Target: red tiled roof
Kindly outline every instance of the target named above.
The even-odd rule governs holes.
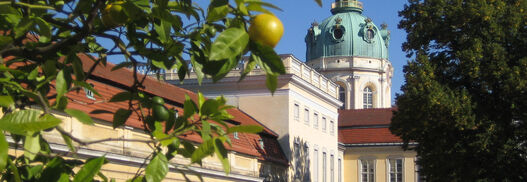
[[[376,143],[394,143],[403,142],[400,138],[392,134],[388,128],[355,128],[353,129],[339,129],[339,142],[346,144],[355,144]]]
[[[112,112],[116,112],[119,108],[128,109],[128,102],[108,102],[112,96],[123,91],[133,84],[133,73],[131,70],[124,68],[113,71],[110,70],[116,66],[108,62],[107,66],[100,65],[95,67],[90,78],[87,82],[93,84],[95,88],[102,97],[94,95],[95,99],[87,98],[83,90],[69,92],[67,95],[70,100],[68,106],[69,108],[81,110],[87,113],[90,113],[95,110],[106,110]],[[271,130],[267,128],[251,117],[237,109],[229,109],[228,112],[235,117],[232,119],[236,124],[247,125],[258,125],[264,127],[264,131],[259,134],[255,134],[239,133],[239,139],[235,139],[231,135],[232,146],[226,146],[228,150],[232,150],[241,153],[257,157],[258,159],[287,165],[287,160],[277,141],[277,134]],[[181,106],[184,102],[185,98],[185,94],[190,96],[193,100],[197,100],[197,94],[190,91],[158,80],[148,76],[143,83],[144,86],[143,91],[150,94],[159,96],[165,98],[167,108],[172,108],[177,109],[179,113],[183,113]],[[133,113],[125,124],[132,127],[143,128],[142,123],[137,114]],[[84,72],[90,70],[94,62],[88,55],[83,54],[79,54],[79,58],[82,60]],[[111,122],[113,121],[113,114],[109,113],[102,113],[98,114],[90,114],[91,117],[101,120]],[[195,142],[201,142],[201,138],[196,134],[192,134],[182,137],[188,140]],[[259,140],[264,140],[264,149],[260,149]],[[145,75],[138,74],[139,79]],[[51,90],[50,95],[56,94]],[[176,105],[169,104],[174,102]],[[51,99],[50,102],[55,102]],[[235,124],[228,124],[231,126]]]
[[[391,122],[393,108],[377,108],[375,109],[363,109],[343,110],[339,110],[339,127],[352,126],[356,126],[379,125],[389,125]]]
[[[264,128],[263,134],[255,134],[239,133],[239,139],[235,139],[231,135],[232,147],[227,145],[227,149],[257,157],[261,160],[268,160],[272,162],[277,162],[287,165],[287,160],[278,143],[276,133],[261,124],[253,118],[244,113],[239,110],[234,108],[227,111],[234,117],[232,120],[242,125],[258,125]],[[148,76],[143,83],[145,92],[162,97],[167,101],[171,101],[182,105],[185,99],[185,94],[190,96],[193,100],[197,101],[197,94],[190,91],[156,79]],[[128,69],[121,69],[110,71],[115,66],[109,63],[106,67],[101,65],[96,67],[92,74],[92,76],[119,84],[125,86],[131,86],[133,83],[133,72]],[[83,63],[84,70],[88,71],[94,63],[87,55],[78,55]],[[138,127],[142,128],[140,119],[136,116],[130,118],[126,124],[134,127]],[[201,142],[201,138],[196,134],[188,135],[183,138],[196,142]],[[107,108],[125,108],[129,105],[124,102],[120,102],[121,106],[107,106],[108,103],[100,104]],[[122,91],[111,91],[106,99],[107,101],[113,95]],[[264,149],[260,148],[259,139],[264,140]],[[176,108],[180,113],[184,113],[181,108]],[[113,121],[107,116],[104,120],[109,121]],[[139,79],[145,75],[138,74]],[[89,108],[95,108],[95,103]],[[113,117],[111,114],[109,117]]]
[[[143,83],[144,87],[143,91],[163,98],[180,104],[184,103],[185,98],[185,94],[197,102],[197,94],[193,92],[173,85],[156,79],[151,77],[147,77]],[[111,69],[115,66],[109,62],[106,67],[102,65],[97,66],[92,73],[93,76],[97,77],[126,86],[131,86],[133,83],[133,73],[131,70],[122,68],[117,70],[111,71]],[[235,117],[233,120],[241,124],[254,125],[262,125],[258,122],[237,109],[230,109],[229,113]],[[94,63],[87,55],[83,54],[79,54],[79,58],[83,61],[83,68],[86,72],[89,71]],[[264,127],[264,132],[270,135],[277,136],[277,134],[268,128]],[[138,73],[139,79],[142,79],[144,75]]]

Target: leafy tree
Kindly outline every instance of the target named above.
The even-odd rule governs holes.
[[[250,54],[245,74],[257,64],[266,71],[270,91],[276,90],[276,78],[278,74],[285,73],[285,69],[279,57],[272,48],[251,40],[247,32],[251,16],[256,13],[270,13],[268,9],[279,9],[274,5],[258,0],[211,0],[205,9],[191,0],[134,0],[118,1],[96,0],[48,0],[34,1],[0,1],[0,104],[3,114],[0,120],[0,180],[57,181],[82,181],[91,180],[96,176],[107,179],[98,171],[107,160],[103,157],[91,159],[84,162],[79,160],[67,160],[59,154],[50,155],[50,149],[42,136],[43,132],[59,131],[73,153],[78,145],[83,146],[99,142],[79,140],[59,127],[60,121],[51,111],[62,111],[86,124],[94,124],[88,114],[81,111],[68,108],[67,93],[81,89],[86,89],[98,94],[86,81],[90,77],[91,71],[85,72],[77,55],[86,54],[92,58],[95,66],[105,66],[108,56],[121,56],[127,60],[114,67],[118,69],[128,67],[134,71],[134,82],[128,91],[113,96],[112,102],[129,101],[129,110],[119,109],[114,115],[113,127],[123,126],[132,112],[138,113],[152,139],[148,142],[155,146],[144,174],[140,173],[134,179],[150,181],[161,181],[167,173],[169,160],[177,153],[191,159],[192,163],[200,163],[204,157],[215,154],[220,158],[227,173],[230,169],[224,144],[230,144],[227,134],[234,132],[259,132],[262,128],[248,127],[227,127],[224,121],[230,118],[223,98],[205,100],[200,93],[197,104],[187,97],[184,106],[184,113],[178,118],[169,117],[166,121],[157,121],[167,117],[164,108],[154,103],[163,102],[143,92],[143,78],[137,76],[138,65],[145,61],[149,72],[157,73],[163,70],[176,69],[182,82],[192,68],[200,81],[207,75],[217,82],[241,62],[241,56]],[[16,158],[7,154],[8,148],[5,131],[24,147],[24,155]],[[186,132],[198,132],[204,141],[196,149],[188,142],[177,138]],[[29,109],[30,105],[37,105],[44,111]],[[76,167],[81,168],[76,174],[72,169]],[[49,94],[52,88],[57,92],[53,95]],[[158,115],[153,117],[152,111]]]
[[[392,120],[391,131],[402,138],[406,145],[410,142],[417,142],[416,150],[419,158],[418,162],[423,168],[421,172],[431,181],[527,181],[527,0],[409,0],[400,14],[403,18],[398,26],[408,32],[407,40],[403,45],[403,50],[407,52],[409,58],[414,58],[404,68],[406,83],[402,87],[402,93],[396,97],[397,110]]]

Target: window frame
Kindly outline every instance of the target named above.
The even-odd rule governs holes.
[[[366,86],[363,90],[363,107],[364,109],[373,108],[373,97],[374,93],[373,89],[369,86]]]
[[[372,177],[373,178],[365,180],[368,182],[375,182],[376,180],[376,160],[377,159],[368,157],[369,158],[360,158],[358,161],[358,180],[359,182],[363,182],[363,161],[371,161],[371,165],[368,165],[367,165],[370,170],[369,166],[373,169],[373,170],[370,175],[370,171],[368,170],[367,170],[366,174],[367,176],[371,176],[372,174]]]
[[[339,100],[344,103],[343,104],[340,108],[341,109],[345,109],[346,107],[346,88],[344,86],[340,85],[339,86]]]
[[[305,107],[304,110],[304,123],[307,125],[309,125],[310,121],[310,111],[308,107]]]
[[[318,119],[319,117],[319,113],[315,111],[314,110],[313,119],[313,126],[316,130],[317,129],[319,124],[318,125],[319,119]]]
[[[322,159],[323,157],[322,161],[323,159],[322,170],[322,174],[323,178],[322,180],[323,182],[327,182],[327,171],[326,173],[327,169],[327,152],[323,151],[323,154]]]
[[[319,166],[318,161],[319,163],[318,158],[319,158],[318,155],[318,151],[320,151],[316,148],[315,147],[313,156],[314,160],[313,158],[314,163],[313,167],[314,167],[313,171],[314,175],[313,174],[314,178],[313,176],[314,179],[314,182],[317,182],[318,181],[319,173]]]
[[[300,110],[300,104],[298,103],[294,103],[293,110],[294,120],[299,121],[299,117],[300,113],[298,112],[300,112],[299,108]]]
[[[391,178],[392,174],[391,161],[395,161],[400,160],[401,164],[401,171],[397,171],[397,163],[395,163],[395,169],[396,175],[400,173],[400,182],[404,182],[405,178],[404,167],[404,158],[400,156],[391,156],[386,159],[386,167],[387,175],[386,177],[388,182],[394,182]],[[395,182],[399,182],[396,178]]]
[[[333,135],[335,134],[335,121],[332,119],[330,119],[329,130],[330,134]]]
[[[326,124],[327,126],[327,117],[323,116],[322,119],[322,124],[321,122],[322,127],[321,128],[323,132],[326,132],[327,128]]]

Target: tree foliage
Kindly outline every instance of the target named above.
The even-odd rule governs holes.
[[[403,18],[398,26],[408,32],[407,40],[403,45],[403,50],[407,52],[409,58],[414,58],[404,68],[406,83],[402,87],[402,93],[396,97],[397,110],[392,120],[391,131],[402,138],[406,144],[417,141],[415,148],[419,157],[418,164],[423,167],[421,172],[431,181],[527,181],[527,114],[527,0],[409,0],[399,15]]]
[[[249,71],[258,63],[267,74],[268,80],[267,84],[272,92],[276,87],[276,76],[285,72],[284,65],[272,48],[250,40],[247,32],[252,15],[258,13],[270,13],[268,9],[280,9],[272,4],[258,0],[212,0],[204,8],[191,0],[130,0],[118,1],[96,0],[38,0],[0,1],[0,104],[3,115],[0,121],[0,180],[27,181],[87,181],[97,176],[101,179],[108,180],[99,170],[108,160],[103,156],[84,161],[66,159],[60,154],[53,154],[42,134],[46,132],[58,131],[73,154],[78,147],[110,140],[84,141],[75,137],[60,127],[61,120],[52,111],[64,112],[89,126],[94,123],[88,114],[68,107],[68,93],[84,89],[99,94],[87,81],[96,66],[105,66],[108,56],[121,56],[126,60],[113,68],[113,70],[129,67],[134,71],[133,82],[128,91],[114,95],[109,102],[129,101],[129,108],[115,111],[113,119],[113,128],[123,126],[132,113],[138,114],[152,140],[146,141],[154,146],[150,160],[144,173],[138,172],[133,181],[161,181],[167,173],[169,160],[178,155],[190,158],[192,162],[200,164],[203,158],[215,154],[221,161],[226,173],[230,171],[225,144],[230,144],[228,134],[235,132],[259,133],[260,127],[236,127],[228,129],[228,125],[224,122],[232,117],[226,112],[225,98],[205,99],[200,93],[197,103],[187,97],[183,107],[184,113],[175,118],[172,109],[167,121],[156,121],[152,115],[152,96],[142,91],[144,78],[138,75],[138,66],[144,63],[151,74],[175,68],[182,82],[192,69],[200,82],[206,75],[216,81],[222,78],[233,68],[240,64],[242,55],[251,55],[245,70]],[[24,156],[8,156],[7,136],[24,147]],[[203,141],[196,149],[191,143],[177,137],[190,132],[199,133]],[[79,57],[80,53],[88,55],[95,64],[88,72],[83,68],[83,63]],[[37,106],[43,110],[30,110],[30,106]],[[75,173],[74,168],[81,169]]]

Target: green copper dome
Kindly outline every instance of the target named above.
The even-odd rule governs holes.
[[[380,29],[368,18],[362,15],[362,3],[355,0],[337,0],[332,5],[331,11],[333,15],[327,18],[320,23],[313,23],[309,29],[305,39],[307,48],[306,53],[306,57],[307,61],[319,58],[323,58],[345,56],[353,56],[375,58],[384,59],[388,59],[388,45],[390,37],[385,25]]]

